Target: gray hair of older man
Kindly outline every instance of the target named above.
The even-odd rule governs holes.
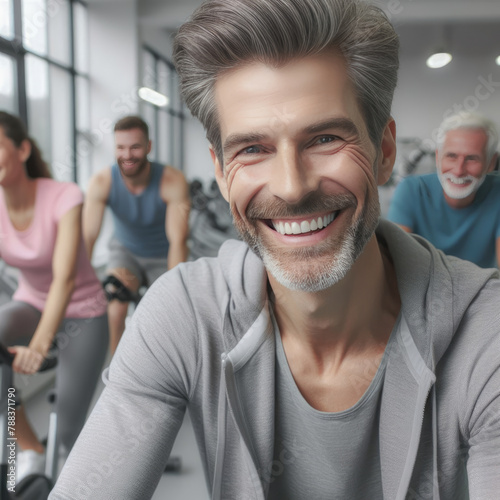
[[[489,164],[497,151],[499,139],[498,130],[494,122],[479,113],[463,111],[445,118],[439,127],[437,146],[438,151],[441,152],[442,148],[447,132],[460,129],[471,130],[482,130],[486,135],[488,139],[486,147],[486,163]]]
[[[278,67],[293,59],[316,54],[329,49],[337,50],[343,57],[372,141],[377,148],[380,144],[384,129],[390,117],[394,91],[397,81],[399,40],[389,20],[380,8],[357,0],[207,0],[196,10],[192,16],[179,30],[174,41],[174,62],[180,77],[182,95],[192,114],[202,122],[209,140],[222,166],[223,158],[219,124],[214,95],[214,88],[218,75],[250,61],[258,61]]]

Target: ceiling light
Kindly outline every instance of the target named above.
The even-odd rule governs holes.
[[[140,98],[157,106],[162,107],[166,106],[169,102],[168,97],[154,90],[147,87],[143,87],[138,90],[138,94]]]
[[[500,54],[496,59],[496,63],[499,67],[500,65]]]
[[[447,52],[436,52],[427,59],[426,63],[429,68],[440,68],[446,66],[452,59],[452,55]]]

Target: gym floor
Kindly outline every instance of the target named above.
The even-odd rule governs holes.
[[[186,416],[173,448],[172,455],[180,457],[182,461],[182,468],[180,472],[174,472],[166,473],[162,476],[152,500],[185,499],[208,500],[208,495],[200,459],[191,424],[188,416]],[[26,409],[31,422],[38,435],[42,437],[46,434],[47,430],[50,407],[46,396],[51,387],[46,387],[38,392],[26,401]],[[94,396],[93,407],[104,386],[101,380]]]

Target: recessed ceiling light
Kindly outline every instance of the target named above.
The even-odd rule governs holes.
[[[429,68],[440,68],[446,66],[452,59],[452,54],[445,52],[439,52],[432,55],[427,59],[426,63]]]
[[[154,90],[147,87],[143,87],[138,90],[138,94],[140,98],[157,106],[162,107],[166,106],[168,103],[168,97]]]
[[[496,64],[500,66],[500,54],[496,59]]]

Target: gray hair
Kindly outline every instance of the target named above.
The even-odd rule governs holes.
[[[357,0],[206,0],[179,30],[174,41],[174,62],[180,76],[181,90],[185,102],[193,115],[201,121],[218,158],[223,163],[220,129],[214,95],[214,87],[218,75],[248,61],[258,61],[279,67],[294,58],[317,54],[325,49],[334,48],[340,51],[347,63],[348,72],[355,89],[371,140],[378,148],[385,127],[390,117],[392,100],[397,81],[399,40],[389,20],[380,8]]]
[[[494,122],[480,114],[471,112],[463,111],[450,116],[443,120],[439,128],[437,143],[437,148],[440,153],[442,148],[447,132],[460,129],[481,130],[487,135],[488,139],[486,147],[486,162],[488,165],[496,152],[499,140],[499,136],[497,128]]]

